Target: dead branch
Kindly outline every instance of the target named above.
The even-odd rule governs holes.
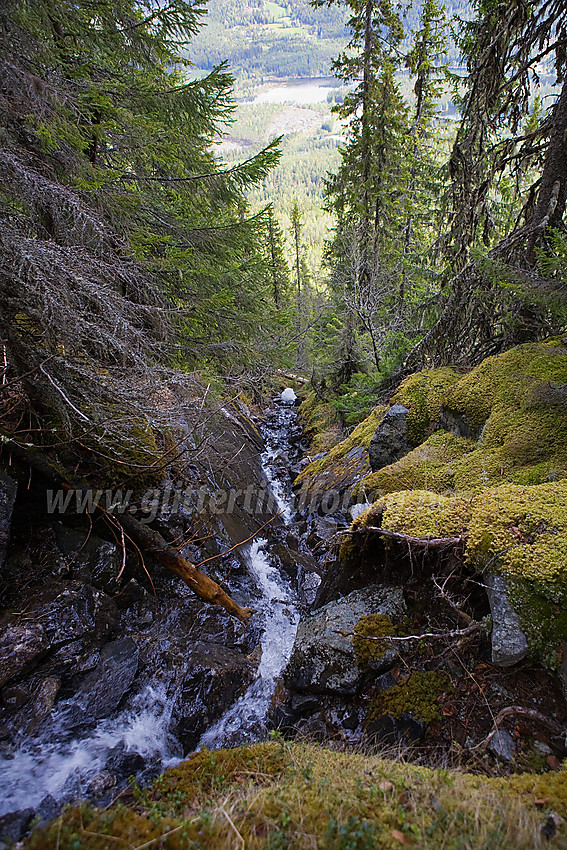
[[[502,709],[494,719],[494,729],[479,743],[472,749],[486,749],[495,735],[498,733],[501,722],[507,717],[513,715],[517,715],[534,720],[550,728],[556,735],[564,735],[564,730],[559,723],[536,710],[514,705]]]
[[[435,538],[431,537],[416,537],[399,532],[394,532],[390,530],[379,527],[371,526],[365,526],[360,528],[341,531],[338,533],[354,535],[369,532],[376,533],[387,538],[410,544],[408,545],[421,546],[427,548],[444,548],[450,546],[458,545],[464,542],[467,536],[466,532],[458,537]]]
[[[428,633],[424,633],[419,635],[397,636],[373,636],[352,632],[346,632],[342,630],[336,630],[336,633],[346,637],[354,637],[366,640],[379,642],[386,641],[390,642],[417,641],[428,639],[442,639],[449,640],[455,638],[461,638],[485,631],[485,625],[477,622],[463,629],[457,629],[444,632]]]

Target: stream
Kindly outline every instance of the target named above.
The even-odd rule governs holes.
[[[99,798],[112,789],[103,787],[111,765],[125,777],[143,768],[148,780],[183,758],[183,749],[171,731],[173,706],[179,695],[179,683],[172,670],[156,670],[138,685],[137,692],[130,691],[123,707],[104,719],[78,727],[76,698],[60,700],[35,735],[26,736],[16,749],[0,759],[0,816],[32,807],[47,819],[54,817],[62,804],[86,797]],[[202,734],[197,748],[213,749],[258,740],[267,734],[266,719],[278,678],[290,657],[299,621],[296,593],[270,557],[270,539],[266,536],[253,539],[245,554],[246,572],[258,595],[251,603],[256,610],[255,619],[261,634],[262,655],[255,678],[241,697]],[[290,491],[287,457],[291,447],[288,438],[296,417],[294,405],[277,399],[260,427],[266,448],[262,456],[263,469],[272,489],[283,524],[291,522],[292,513],[288,502]],[[185,621],[169,615],[165,607],[163,627],[179,631]],[[188,633],[178,637],[187,641]]]

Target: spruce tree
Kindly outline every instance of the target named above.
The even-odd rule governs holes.
[[[78,448],[78,439],[98,455],[129,464],[136,453],[138,466],[155,461],[152,432],[172,416],[159,398],[172,398],[171,383],[190,385],[188,370],[207,363],[215,369],[256,361],[255,335],[265,335],[271,319],[271,282],[264,250],[268,216],[249,217],[243,192],[263,178],[278,159],[277,143],[241,165],[223,169],[211,154],[212,139],[232,114],[231,77],[222,66],[201,80],[191,80],[180,50],[198,27],[202,9],[185,0],[121,0],[120,4],[103,0],[11,0],[0,8],[1,134],[0,138],[1,212],[0,300],[9,386],[17,385],[36,419],[35,439]],[[169,369],[173,363],[185,371],[186,379]],[[10,429],[9,416],[1,426]]]

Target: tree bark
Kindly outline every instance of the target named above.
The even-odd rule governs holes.
[[[526,255],[529,263],[533,265],[535,258],[535,250],[547,227],[557,227],[561,226],[567,200],[567,77],[563,83],[562,91],[553,111],[551,136],[546,156],[539,190],[538,199],[530,229],[527,245]]]

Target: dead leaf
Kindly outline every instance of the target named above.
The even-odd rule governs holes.
[[[556,771],[560,769],[561,765],[560,760],[554,755],[551,754],[546,756],[545,761],[548,767],[552,770]]]
[[[451,716],[449,717],[455,716],[456,712],[456,709],[452,704],[448,703],[442,707],[442,714],[445,716]]]
[[[398,841],[402,844],[405,845],[408,843],[406,837],[401,831],[394,829],[391,832],[392,837]]]
[[[392,782],[389,781],[384,779],[385,780],[380,781],[378,784],[379,789],[385,792],[390,792],[394,790],[394,786]]]

